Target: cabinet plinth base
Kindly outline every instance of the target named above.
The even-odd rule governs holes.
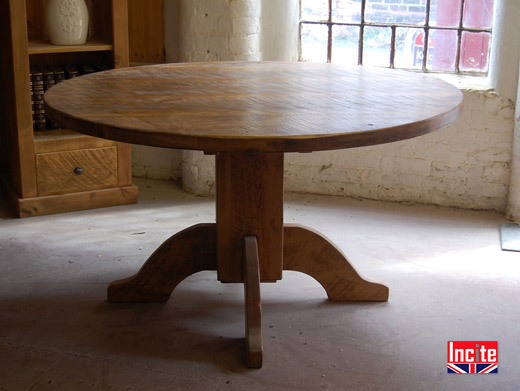
[[[4,183],[4,189],[9,203],[17,216],[21,218],[52,214],[69,212],[137,203],[138,193],[138,188],[134,185],[64,194],[44,196],[31,198],[19,198],[10,187]]]

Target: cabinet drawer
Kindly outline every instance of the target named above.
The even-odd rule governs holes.
[[[108,187],[117,186],[118,182],[117,173],[117,146],[110,147],[59,152],[41,153],[36,155],[37,177],[38,192],[39,196],[97,189]]]

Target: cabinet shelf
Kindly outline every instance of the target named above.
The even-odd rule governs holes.
[[[29,40],[28,54],[51,54],[60,53],[83,52],[105,51],[109,51],[113,50],[113,46],[110,41],[110,40],[102,37],[100,38],[93,37],[83,45],[54,45],[49,42],[42,39],[36,40]]]
[[[105,139],[101,139],[83,134],[67,129],[54,129],[56,130],[39,131],[34,133],[34,148],[36,154],[43,153],[74,150],[92,148],[98,148],[110,146],[116,146],[117,142]]]
[[[44,131],[34,131],[34,139],[35,143],[44,142],[48,140],[57,140],[73,138],[78,137],[90,137],[74,131],[66,129],[54,129],[56,130]]]

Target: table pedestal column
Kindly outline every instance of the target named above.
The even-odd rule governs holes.
[[[191,274],[204,270],[217,270],[219,281],[244,283],[246,307],[246,342],[248,365],[253,368],[259,368],[262,364],[261,309],[260,282],[274,282],[282,278],[282,270],[299,271],[314,277],[324,288],[331,301],[388,301],[388,287],[361,277],[340,250],[321,234],[301,226],[283,224],[283,153],[217,153],[217,224],[197,224],[174,235],[160,246],[133,277],[111,283],[108,289],[108,300],[112,302],[135,302],[166,301],[177,284]]]
[[[283,169],[284,164],[283,153],[216,153],[216,178],[217,190],[216,205],[217,239],[218,279],[223,282],[243,282],[243,274],[241,261],[243,252],[243,238],[248,235],[257,236],[260,270],[260,281],[265,282],[273,282],[282,279],[283,234]]]

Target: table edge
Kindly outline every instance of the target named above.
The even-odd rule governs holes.
[[[318,135],[267,137],[236,136],[230,137],[197,136],[182,134],[165,134],[159,131],[145,131],[137,129],[121,128],[116,126],[96,123],[59,112],[50,106],[46,105],[46,112],[49,117],[63,126],[91,136],[127,143],[176,149],[199,150],[210,152],[236,152],[240,151],[263,152],[309,152],[352,148],[396,142],[424,135],[449,126],[457,120],[463,108],[463,97],[461,92],[460,102],[449,111],[417,122],[398,125],[391,127],[355,132]]]

